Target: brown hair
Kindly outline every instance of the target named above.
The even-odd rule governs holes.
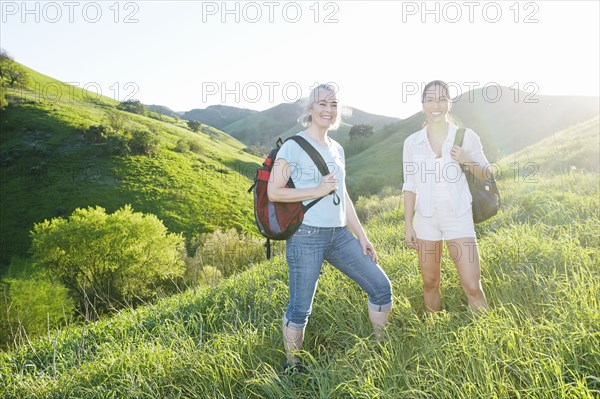
[[[444,94],[448,100],[449,104],[448,112],[446,116],[446,120],[450,123],[460,126],[461,124],[459,120],[451,112],[452,106],[452,102],[450,98],[449,85],[445,82],[441,80],[434,80],[426,84],[422,92],[421,101],[423,104],[425,101],[425,93],[431,88],[435,86],[440,86],[440,94]],[[422,127],[425,127],[427,124],[426,119],[423,123]]]

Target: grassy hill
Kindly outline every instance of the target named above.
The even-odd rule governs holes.
[[[278,137],[286,138],[304,129],[297,121],[302,111],[302,106],[299,101],[295,103],[286,103],[280,104],[267,110],[250,115],[222,128],[227,132],[247,145],[255,145],[253,144],[272,146]],[[371,114],[354,108],[350,108],[352,113],[351,117],[343,118],[343,123],[337,131],[332,133],[332,137],[339,141],[343,142],[348,140],[348,132],[353,125],[362,124],[367,124],[372,125],[375,129],[379,129],[386,125],[399,121],[397,118]]]
[[[337,270],[328,266],[324,267],[307,330],[303,358],[309,373],[289,376],[279,374],[284,360],[280,333],[281,319],[287,299],[287,271],[281,252],[271,263],[264,262],[215,286],[189,292],[95,323],[51,332],[25,346],[0,355],[0,396],[5,398],[62,397],[276,398],[459,398],[546,398],[594,398],[600,395],[600,239],[598,235],[600,198],[597,172],[561,173],[563,165],[547,162],[538,182],[506,178],[499,181],[504,206],[500,214],[477,227],[482,264],[482,282],[491,310],[476,318],[467,309],[456,271],[446,256],[443,261],[442,295],[446,311],[427,317],[423,317],[422,285],[415,252],[402,246],[403,222],[402,196],[394,192],[357,201],[357,209],[379,254],[381,265],[392,280],[395,304],[385,342],[377,345],[371,334],[364,293]],[[571,138],[589,136],[597,124],[597,120],[561,133]],[[581,150],[581,142],[565,139],[561,148],[567,158]],[[539,155],[541,163],[550,145],[530,146],[529,153]],[[500,162],[508,168],[510,158]]]
[[[251,197],[246,191],[261,160],[244,152],[245,145],[228,135],[206,125],[199,134],[187,130],[183,122],[176,126],[174,119],[163,116],[163,121],[116,110],[117,103],[111,99],[85,92],[24,67],[31,77],[27,89],[7,91],[9,106],[1,113],[0,156],[1,167],[0,238],[2,245],[2,265],[7,265],[12,255],[25,255],[29,246],[28,233],[36,222],[57,216],[70,214],[75,208],[99,205],[112,212],[126,204],[131,204],[134,210],[157,215],[171,231],[183,233],[186,237],[220,228],[227,229],[233,227],[254,232]],[[119,116],[127,129],[149,131],[159,143],[159,150],[152,155],[112,155],[107,143],[97,144],[85,139],[85,132],[92,125],[108,125],[108,115]],[[46,96],[41,88],[51,88]]]

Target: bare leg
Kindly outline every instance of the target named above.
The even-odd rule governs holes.
[[[442,251],[442,241],[430,241],[417,239],[419,258],[419,264],[423,280],[424,300],[425,310],[429,312],[436,312],[441,310],[441,295],[440,291],[441,271],[440,267]]]
[[[488,305],[483,291],[480,279],[481,274],[479,256],[477,244],[474,238],[459,238],[452,240],[448,240],[447,243],[448,250],[452,259],[456,266],[462,287],[467,299],[469,305],[472,310],[476,311],[487,309]]]

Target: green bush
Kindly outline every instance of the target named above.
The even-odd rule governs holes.
[[[199,142],[191,140],[188,142],[189,148],[189,150],[197,154],[202,154],[203,152],[202,146],[201,146]]]
[[[137,130],[132,133],[131,138],[129,141],[129,146],[133,154],[142,155],[151,155],[157,152],[159,147],[159,141],[157,137],[152,133],[146,130]]]
[[[109,126],[113,128],[116,132],[120,132],[124,131],[128,124],[128,119],[126,115],[118,111],[114,110],[110,110],[106,115],[106,119]]]
[[[117,155],[121,156],[131,154],[131,149],[129,145],[129,139],[125,136],[121,134],[116,134],[108,136],[106,144],[106,153],[110,155]]]
[[[33,277],[13,279],[5,279],[5,291],[6,295],[3,300],[5,308],[3,314],[2,329],[6,335],[2,337],[2,342],[12,341],[17,345],[26,341],[27,337],[32,337],[44,334],[48,328],[55,328],[70,321],[75,308],[75,303],[68,295],[68,290],[59,283]]]
[[[109,136],[114,135],[114,130],[110,127],[103,125],[94,125],[96,126],[91,126],[86,130],[84,134],[87,140],[94,143],[106,143]]]
[[[188,142],[184,139],[180,139],[177,143],[175,149],[176,152],[184,153],[190,150],[190,146]]]
[[[180,235],[169,233],[161,221],[154,215],[135,212],[128,205],[109,215],[100,207],[75,210],[69,218],[56,218],[36,224],[31,234],[34,265],[44,271],[51,277],[57,278],[70,289],[79,303],[80,311],[88,317],[90,309],[93,313],[119,308],[155,297],[159,289],[174,290],[172,280],[182,276],[184,269],[182,257],[183,239]]]

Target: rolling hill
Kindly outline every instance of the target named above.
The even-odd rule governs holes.
[[[202,131],[195,133],[185,128],[185,124],[163,116],[161,121],[117,110],[118,103],[106,97],[97,96],[55,80],[23,66],[31,78],[25,89],[6,91],[9,105],[1,114],[0,155],[1,170],[0,237],[2,244],[1,266],[5,267],[13,255],[26,255],[29,245],[29,232],[35,223],[57,216],[67,215],[77,208],[99,205],[111,212],[129,203],[135,211],[156,214],[171,231],[183,233],[186,237],[220,228],[254,232],[251,197],[246,191],[261,160],[243,151],[244,145],[230,136],[209,126],[204,126]],[[159,144],[151,155],[136,155],[127,151],[121,153],[113,149],[124,149],[129,136],[137,131],[143,131]],[[96,125],[112,126],[117,122],[122,125],[123,134],[111,136],[112,141],[94,142],[86,139],[90,127]],[[50,87],[72,95],[40,95],[36,88]]]
[[[226,126],[221,129],[249,146],[254,144],[272,146],[277,137],[286,138],[304,129],[297,121],[302,111],[302,106],[300,102],[294,103],[283,103],[261,112],[255,113]],[[343,142],[348,140],[348,132],[353,125],[362,124],[367,124],[372,125],[375,129],[379,129],[389,124],[399,121],[398,118],[383,116],[372,114],[353,108],[349,108],[352,113],[350,117],[341,119],[343,122],[338,131],[332,133],[332,137],[339,141]]]
[[[188,120],[194,120],[214,127],[226,131],[225,127],[247,116],[257,113],[258,111],[222,105],[213,105],[203,109],[195,109],[182,113],[181,118]]]
[[[179,114],[168,107],[160,105],[150,104],[152,105],[147,105],[148,109],[157,113],[161,115],[165,115],[171,117],[171,118],[180,117],[180,115]]]

